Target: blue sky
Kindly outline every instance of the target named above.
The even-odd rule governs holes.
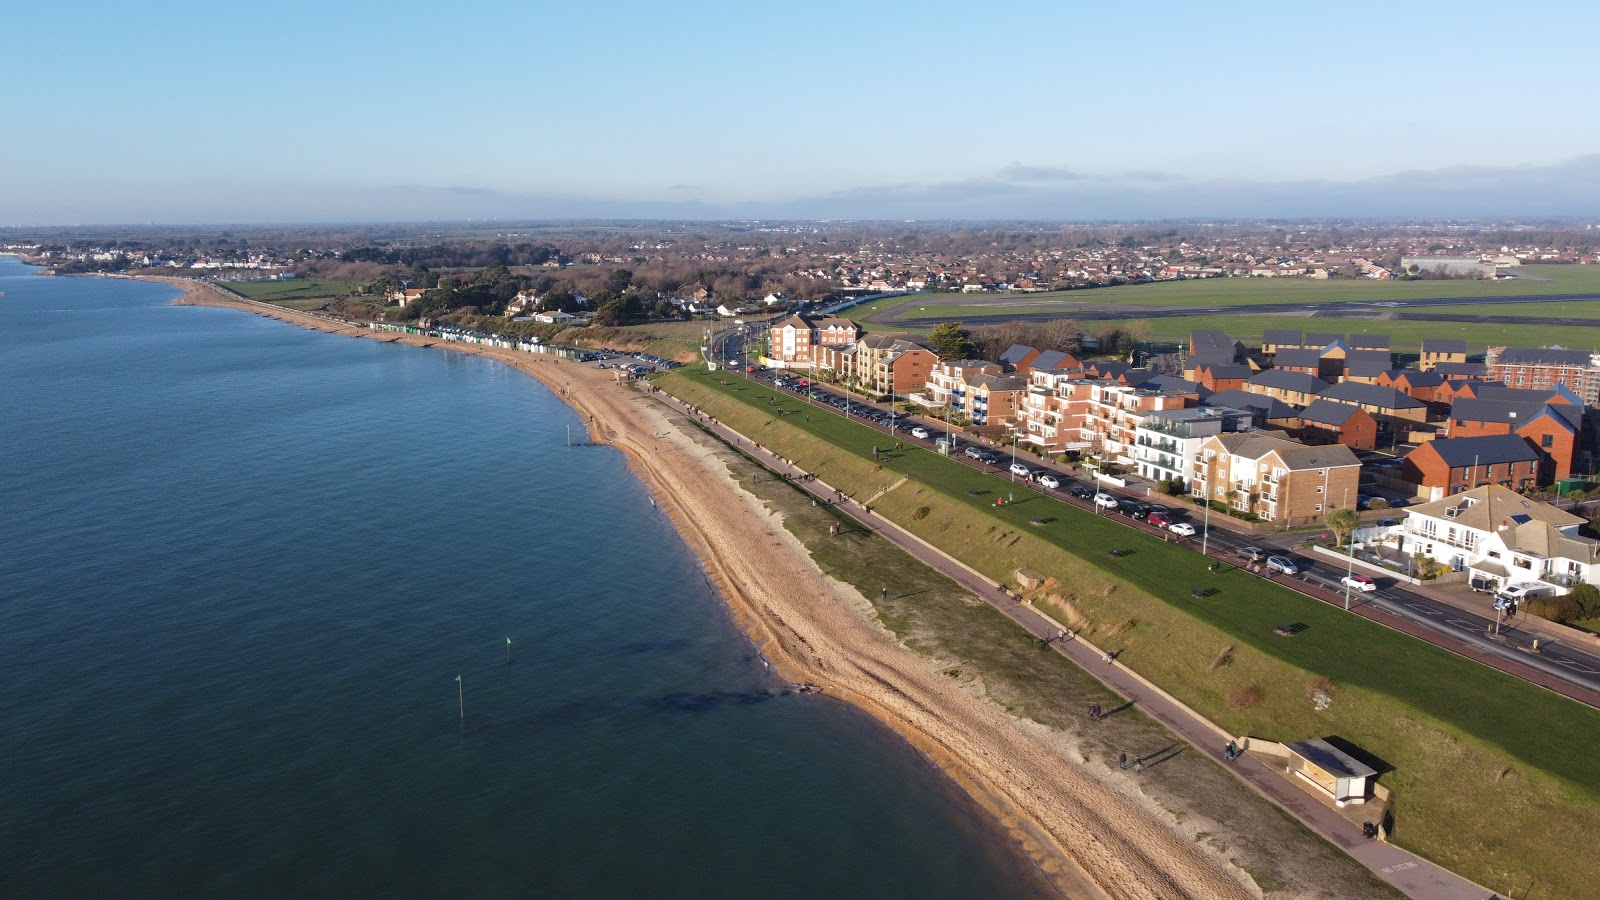
[[[1600,214],[1600,113],[1591,45],[1600,14],[1592,2],[1256,4],[1012,2],[1001,4],[494,2],[254,5],[162,2],[132,7],[93,0],[70,5],[36,4],[7,12],[0,63],[7,131],[0,139],[0,224],[300,221],[621,216],[1146,218],[1163,216],[1476,215]]]

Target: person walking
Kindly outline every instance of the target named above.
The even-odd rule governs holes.
[[[1124,752],[1119,754],[1119,770],[1125,770],[1128,768],[1128,761],[1126,753]]]

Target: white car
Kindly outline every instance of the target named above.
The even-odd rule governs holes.
[[[1032,476],[1031,470],[1025,465],[1021,463],[1012,463],[1009,468],[1010,473],[1020,477],[1027,478]]]
[[[1117,499],[1112,495],[1103,492],[1099,492],[1094,496],[1094,501],[1097,506],[1104,508],[1115,508],[1117,505]]]
[[[1167,530],[1172,533],[1177,535],[1186,537],[1195,535],[1197,531],[1196,527],[1192,524],[1187,522],[1176,522],[1167,526]]]
[[[912,428],[910,432],[913,437],[926,440],[930,437],[930,433],[927,429],[920,426],[917,426]]]
[[[1046,474],[1038,476],[1037,481],[1042,487],[1051,490],[1059,490],[1060,486],[1059,480],[1051,475]]]
[[[1364,575],[1348,575],[1340,579],[1340,585],[1358,592],[1375,592],[1379,586],[1371,577]]]
[[[1269,555],[1266,560],[1266,564],[1267,568],[1285,575],[1294,575],[1299,573],[1300,569],[1291,559],[1285,556],[1277,555]]]

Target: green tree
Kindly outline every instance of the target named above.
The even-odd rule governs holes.
[[[1584,583],[1576,586],[1568,596],[1582,609],[1582,618],[1593,618],[1600,609],[1600,588],[1590,584]]]
[[[1343,545],[1347,543],[1352,533],[1360,524],[1360,516],[1355,509],[1338,508],[1330,511],[1325,518],[1325,524],[1335,532],[1338,544]]]
[[[970,344],[970,334],[957,322],[946,322],[935,326],[929,334],[929,341],[940,359],[962,359],[966,357]]]
[[[623,295],[633,283],[633,271],[626,269],[620,268],[612,271],[608,277],[606,287],[612,294]]]
[[[604,326],[617,326],[625,323],[624,302],[619,298],[611,298],[598,305],[595,311],[593,319],[594,324]]]

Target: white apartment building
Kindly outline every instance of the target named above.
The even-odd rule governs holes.
[[[1222,433],[1250,430],[1256,423],[1256,415],[1251,411],[1222,407],[1188,407],[1179,409],[1160,410],[1146,414],[1136,425],[1133,455],[1140,477],[1160,481],[1185,479],[1194,471],[1198,453],[1207,438]]]

